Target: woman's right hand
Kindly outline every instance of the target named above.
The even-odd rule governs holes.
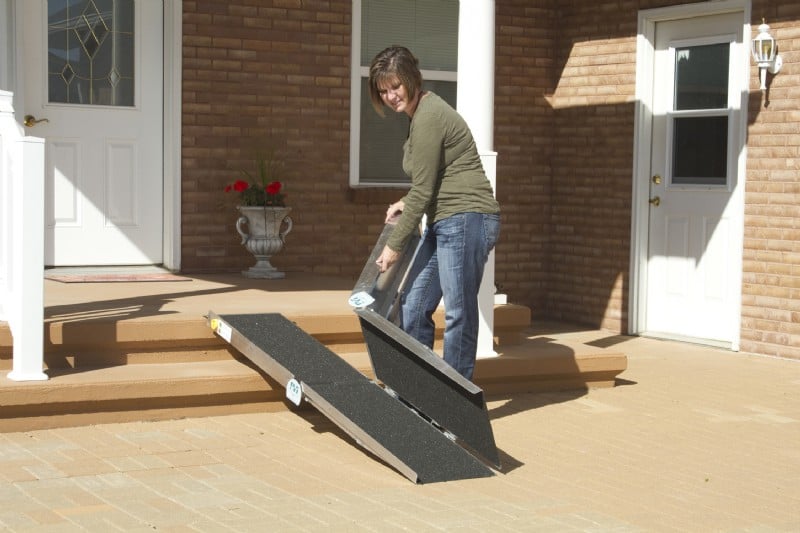
[[[385,223],[395,223],[404,210],[404,201],[400,200],[390,205],[386,212]]]
[[[381,254],[376,261],[376,265],[377,264],[381,273],[386,272],[399,258],[399,253],[393,250],[387,246],[385,246]]]

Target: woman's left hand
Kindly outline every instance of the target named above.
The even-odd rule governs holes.
[[[404,209],[404,201],[400,200],[390,205],[386,212],[385,223],[396,223],[398,218],[402,213]]]

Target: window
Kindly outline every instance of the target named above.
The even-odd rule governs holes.
[[[718,187],[728,185],[729,133],[730,112],[728,83],[730,54],[730,42],[704,45],[686,46],[675,49],[673,110],[670,114],[670,120],[672,156],[670,178],[670,185],[693,187]]]
[[[353,0],[353,66],[351,89],[351,125],[350,182],[352,186],[394,186],[408,184],[409,180],[402,170],[402,146],[408,132],[408,117],[404,114],[395,114],[389,110],[383,119],[372,108],[367,85],[370,62],[375,55],[389,45],[405,45],[419,58],[425,89],[433,91],[455,107],[456,97],[458,22],[459,0]]]

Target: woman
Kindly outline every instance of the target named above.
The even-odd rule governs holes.
[[[401,302],[402,329],[430,348],[433,347],[435,325],[431,317],[443,297],[445,311],[444,360],[466,378],[472,380],[476,355],[479,324],[478,293],[486,261],[498,238],[500,225],[498,204],[483,169],[472,134],[462,117],[436,94],[422,89],[422,79],[417,60],[407,48],[393,45],[379,53],[370,66],[369,91],[373,106],[382,117],[384,106],[410,117],[409,135],[404,145],[403,169],[411,177],[411,188],[401,200],[390,205],[386,213],[386,222],[397,219],[395,229],[377,261],[381,271],[385,271],[394,263],[413,232],[417,231],[423,215],[427,215],[427,227],[409,271]]]

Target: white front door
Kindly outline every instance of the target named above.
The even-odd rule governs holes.
[[[45,262],[48,266],[161,264],[162,260],[163,220],[162,119],[163,87],[163,8],[161,0],[25,0],[24,5],[24,113],[32,117],[26,134],[46,138],[46,169],[45,178],[46,212]]]
[[[741,238],[743,219],[738,163],[742,148],[741,109],[742,94],[747,90],[741,80],[742,13],[732,13],[660,22],[656,26],[653,70],[652,137],[649,182],[650,199],[647,262],[646,308],[644,333],[660,337],[679,338],[731,347],[736,345],[738,337],[738,307],[741,272]]]

